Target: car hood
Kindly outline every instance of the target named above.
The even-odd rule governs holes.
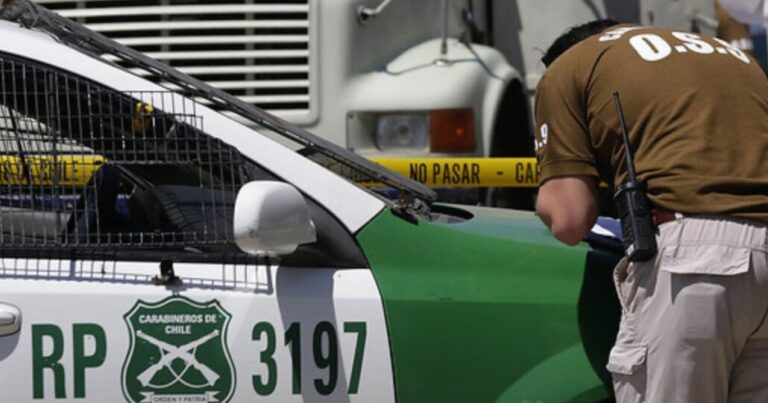
[[[453,206],[454,208],[464,210],[472,214],[472,218],[455,224],[456,228],[471,234],[492,236],[520,242],[540,244],[558,248],[562,248],[587,251],[589,247],[585,242],[572,248],[562,244],[554,238],[549,230],[535,213],[528,211],[470,206]]]

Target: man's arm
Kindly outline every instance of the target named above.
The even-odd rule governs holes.
[[[536,211],[543,222],[549,227],[555,238],[566,244],[573,246],[580,242],[588,233],[596,221],[598,212],[597,187],[596,177],[579,175],[553,178],[546,181],[540,186],[536,204]]]

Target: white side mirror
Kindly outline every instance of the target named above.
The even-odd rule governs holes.
[[[289,255],[301,244],[316,242],[316,234],[315,227],[310,217],[309,210],[305,200],[298,190],[287,183],[267,181],[256,181],[244,185],[238,193],[235,204],[234,217],[234,232],[235,242],[242,251],[251,254]]]

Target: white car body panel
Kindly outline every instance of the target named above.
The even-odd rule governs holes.
[[[188,285],[174,292],[201,303],[216,299],[231,316],[227,342],[237,379],[231,402],[255,401],[261,398],[283,402],[302,402],[322,399],[329,402],[390,402],[394,400],[394,386],[386,326],[376,284],[368,269],[311,269],[258,265],[176,264],[176,272]],[[0,378],[6,386],[11,379],[15,387],[5,387],[1,395],[4,402],[33,401],[33,358],[31,329],[32,325],[55,325],[63,334],[63,354],[59,363],[63,366],[66,400],[74,400],[73,341],[72,329],[74,324],[95,324],[103,328],[106,335],[106,359],[101,366],[85,369],[85,401],[112,402],[121,394],[121,372],[129,350],[129,330],[123,317],[138,300],[155,303],[171,295],[166,288],[152,285],[150,279],[158,273],[155,265],[141,262],[105,262],[2,259],[0,293],[2,300],[20,307],[22,314],[21,332],[0,338]],[[336,328],[340,358],[338,385],[332,395],[320,396],[313,386],[314,379],[328,379],[328,371],[319,370],[313,361],[312,331],[319,321],[328,321]],[[265,348],[266,339],[252,340],[252,329],[258,322],[268,322],[278,331],[274,358],[277,363],[277,387],[269,396],[259,396],[251,385],[253,375],[266,376],[266,366],[258,361]],[[291,393],[291,358],[282,333],[293,322],[301,325],[302,394]],[[346,394],[346,388],[351,377],[357,338],[356,334],[344,332],[343,323],[366,322],[367,330],[358,394]],[[43,396],[45,401],[55,400],[55,379],[50,368],[43,369]],[[43,355],[50,355],[54,347],[52,339],[47,337],[43,341]],[[85,338],[85,356],[93,354],[95,348],[93,338]]]

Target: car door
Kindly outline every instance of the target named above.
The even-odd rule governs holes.
[[[226,264],[176,263],[176,270],[184,285],[170,286],[152,284],[158,264],[151,262],[88,260],[73,261],[38,258],[4,258],[0,286],[3,308],[16,307],[22,320],[20,331],[0,337],[0,373],[6,388],[1,395],[10,401],[83,399],[93,401],[157,401],[317,401],[354,402],[393,401],[389,355],[380,302],[371,296],[378,293],[366,269],[305,268],[251,264]]]
[[[277,401],[386,402],[394,400],[391,362],[381,299],[369,267],[350,231],[310,194],[304,194],[318,238],[287,256],[242,253],[232,236],[234,202],[241,187],[252,181],[279,180],[269,169],[203,130],[203,117],[172,102],[174,97],[162,92],[118,92],[80,76],[13,55],[0,53],[0,322],[0,375],[3,401],[64,400],[151,402]]]

